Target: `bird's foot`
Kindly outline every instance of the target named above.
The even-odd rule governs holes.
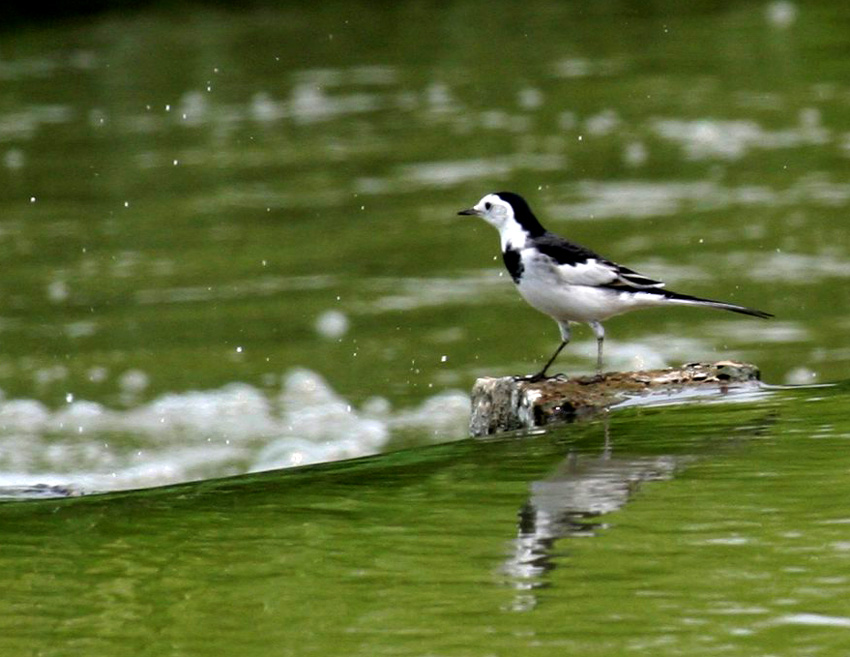
[[[605,376],[602,372],[598,372],[591,377],[584,377],[581,382],[581,383],[586,385],[599,383],[605,380]]]
[[[519,381],[531,383],[536,383],[544,380],[550,378],[543,372],[539,372],[531,375],[517,376],[513,377],[515,381]]]
[[[531,383],[535,383],[546,380],[556,379],[565,380],[569,378],[565,373],[560,373],[553,375],[546,375],[544,371],[542,371],[532,375],[518,376],[513,377],[515,381],[521,381]]]

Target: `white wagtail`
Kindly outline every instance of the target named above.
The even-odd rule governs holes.
[[[522,197],[509,191],[487,194],[473,207],[458,214],[479,216],[499,230],[504,263],[520,294],[531,306],[553,318],[559,326],[562,341],[540,372],[527,378],[534,382],[546,378],[546,372],[570,339],[570,325],[575,322],[588,323],[597,338],[597,376],[601,376],[604,329],[601,322],[613,316],[637,309],[671,305],[699,306],[726,310],[762,318],[773,317],[769,313],[733,304],[677,293],[664,289],[664,283],[647,277],[604,258],[593,251],[551,233],[542,226]]]

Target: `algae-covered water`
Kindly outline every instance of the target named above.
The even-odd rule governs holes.
[[[415,2],[139,9],[3,27],[0,60],[0,490],[10,500],[0,507],[0,652],[12,654],[393,654],[406,655],[621,654],[843,655],[850,644],[847,423],[850,160],[850,11],[837,3],[776,1],[692,4]],[[641,312],[607,321],[606,368],[629,369],[733,357],[759,364],[766,382],[806,386],[681,407],[626,410],[587,424],[481,442],[465,441],[469,391],[476,377],[533,372],[558,344],[555,324],[524,305],[501,270],[496,232],[455,212],[502,188],[522,193],[548,226],[678,290],[761,308],[777,316],[768,322],[694,309]],[[593,372],[596,342],[581,327],[556,368],[571,373]],[[38,499],[57,492],[87,493],[71,499]]]

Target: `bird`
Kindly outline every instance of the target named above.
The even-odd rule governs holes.
[[[665,306],[693,306],[725,310],[765,319],[773,317],[771,313],[739,305],[665,290],[665,283],[648,277],[603,257],[592,250],[550,232],[539,221],[524,198],[514,192],[497,192],[485,195],[471,208],[462,210],[457,214],[480,217],[499,231],[504,264],[522,298],[535,309],[551,317],[559,326],[561,342],[540,371],[532,375],[520,378],[534,382],[548,378],[546,372],[570,341],[572,323],[584,323],[590,326],[597,340],[596,379],[602,379],[604,330],[602,322],[611,317],[638,309]]]

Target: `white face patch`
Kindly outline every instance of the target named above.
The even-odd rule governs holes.
[[[500,230],[505,226],[506,222],[512,219],[512,207],[494,194],[487,194],[474,207],[480,213],[482,218],[495,227]]]
[[[483,219],[500,231],[502,251],[509,247],[519,249],[524,247],[526,240],[526,233],[515,219],[513,209],[510,204],[495,194],[487,194],[474,206]]]

